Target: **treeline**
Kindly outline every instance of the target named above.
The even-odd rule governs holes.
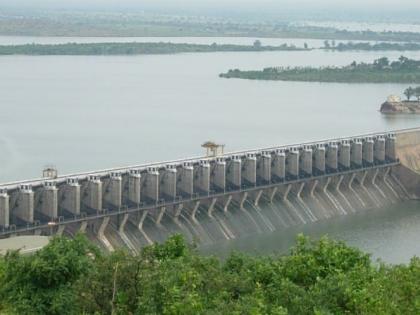
[[[35,44],[13,45],[4,45],[0,46],[0,55],[132,55],[155,54],[193,53],[208,52],[245,52],[268,51],[308,51],[314,49],[309,47],[305,42],[301,48],[294,45],[284,44],[277,46],[264,45],[258,40],[252,45],[218,44],[214,43],[210,45],[198,44],[174,43],[166,43],[162,42],[152,43],[140,43],[136,42],[128,43],[77,43],[55,44]],[[325,41],[323,49],[343,51],[354,50],[394,50],[398,51],[411,50],[420,50],[420,44],[412,43],[406,43],[402,44],[394,43],[380,43],[376,44],[364,43],[340,43],[336,45],[334,41]]]
[[[156,43],[140,43],[136,42],[128,43],[77,43],[55,44],[33,44],[0,46],[0,55],[131,55],[154,54],[196,53],[199,52],[218,52],[257,51],[293,51],[308,50],[308,48],[299,48],[293,45],[284,44],[279,46],[268,46],[262,45],[258,40],[251,45],[216,44],[206,45],[201,44],[169,43],[160,42]]]
[[[276,67],[266,68],[261,71],[243,71],[238,69],[230,70],[226,73],[219,74],[223,78],[236,78],[256,80],[272,80],[295,81],[322,82],[362,83],[420,83],[420,61],[401,56],[398,60],[390,62],[388,58],[384,57],[377,59],[372,63],[358,63],[354,61],[350,65],[342,67],[335,67],[331,66],[318,68],[308,67]]]
[[[350,42],[344,43],[340,42],[337,45],[335,41],[331,41],[325,40],[323,49],[343,51],[361,50],[364,51],[415,51],[420,50],[420,43],[391,43],[387,42],[375,43],[374,44],[367,42]]]
[[[184,314],[275,315],[294,314],[298,315],[313,314],[420,314],[420,259],[414,257],[408,265],[372,264],[369,256],[359,250],[325,238],[315,242],[300,235],[295,247],[286,256],[250,256],[238,253],[231,254],[225,261],[209,256],[199,255],[195,249],[186,245],[182,237],[174,236],[165,243],[144,248],[140,254],[133,256],[121,251],[110,254],[103,254],[80,235],[73,239],[55,238],[45,248],[30,256],[24,256],[16,252],[10,252],[0,259],[0,314],[38,315],[97,314]]]

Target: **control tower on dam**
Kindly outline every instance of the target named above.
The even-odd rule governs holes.
[[[203,244],[216,242],[223,239],[234,239],[250,233],[260,233],[302,224],[307,224],[337,216],[344,216],[357,211],[381,207],[407,199],[418,199],[420,190],[420,128],[326,140],[308,143],[275,147],[120,168],[0,184],[0,238],[18,235],[74,235],[79,232],[84,233],[101,247],[111,251],[120,246],[124,246],[135,252],[145,245],[164,240],[173,233],[180,233]]]

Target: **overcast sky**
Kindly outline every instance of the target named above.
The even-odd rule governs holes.
[[[17,8],[20,12],[27,14],[43,12],[47,9],[52,9],[57,12],[74,11],[106,11],[111,14],[119,12],[132,13],[144,12],[160,14],[194,16],[209,16],[227,18],[237,18],[256,21],[267,20],[285,21],[314,20],[325,21],[329,20],[340,21],[416,23],[420,23],[420,0],[0,0],[0,13],[7,13],[7,9],[12,9],[14,14]]]
[[[218,7],[231,6],[258,6],[260,7],[264,5],[272,7],[279,7],[283,6],[292,7],[298,7],[304,4],[313,7],[318,6],[351,7],[378,6],[378,9],[385,9],[391,7],[403,7],[420,8],[420,0],[0,0],[0,5],[6,5],[21,6],[28,5],[45,6],[43,5],[55,6],[59,5],[72,7],[76,6],[80,7],[93,5],[98,7],[123,6],[141,7],[142,5],[153,6],[166,6],[170,7],[182,5],[186,5],[195,7],[206,6]]]

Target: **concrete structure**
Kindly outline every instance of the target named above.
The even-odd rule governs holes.
[[[226,190],[230,191],[239,189],[241,186],[241,178],[242,178],[241,174],[242,166],[241,168],[242,161],[240,157],[238,156],[232,156],[226,160],[227,165],[226,168],[226,185],[225,183]]]
[[[141,174],[140,170],[135,169],[131,169],[126,177],[127,178],[128,178],[127,184],[128,188],[124,190],[125,194],[125,203],[137,205],[139,205],[141,201]]]
[[[177,170],[175,165],[166,165],[165,167],[159,170],[159,188],[158,186],[159,194],[159,199],[167,201],[174,201],[177,195]]]
[[[348,140],[344,140],[340,142],[339,141],[338,150],[338,166],[340,170],[347,170],[350,168],[351,164],[351,148],[350,141]]]
[[[338,147],[336,142],[331,142],[327,144],[326,149],[326,172],[328,173],[332,173],[337,171],[338,169]]]
[[[212,164],[211,162],[210,181],[210,187],[212,191],[217,192],[225,192],[226,186],[226,161],[222,158],[217,158]]]
[[[76,178],[67,178],[66,183],[62,184],[59,191],[59,204],[60,212],[66,211],[71,214],[76,215],[80,215],[80,210],[81,200],[80,198],[81,194],[80,185]]]
[[[363,162],[364,166],[369,166],[373,165],[374,161],[374,141],[372,137],[368,137],[364,139],[363,140],[363,151],[362,149]]]
[[[374,158],[376,163],[381,163],[385,162],[386,150],[385,148],[386,144],[385,137],[383,136],[379,136],[375,139],[374,144]]]
[[[264,150],[258,158],[257,163],[257,183],[260,184],[269,184],[271,181],[271,173],[272,173],[271,169],[272,157],[270,153],[271,152],[266,152]]]
[[[193,194],[193,187],[194,168],[191,162],[184,162],[183,165],[179,166],[177,169],[177,194],[178,196],[187,197],[191,197]]]
[[[241,178],[241,183],[242,187],[253,187],[256,185],[257,173],[257,160],[255,155],[251,153],[245,156],[242,161]]]
[[[361,140],[356,138],[356,139],[351,140],[351,165],[353,168],[357,168],[362,167],[363,163],[362,148],[362,144]]]
[[[141,195],[145,197],[143,198],[142,199],[145,203],[146,204],[156,204],[159,199],[159,172],[157,168],[155,167],[148,167],[144,173],[142,175],[141,180],[142,178],[141,185],[142,186]]]
[[[386,160],[389,161],[394,161],[397,159],[396,152],[396,139],[395,135],[391,134],[390,134],[386,136],[386,145],[385,149],[386,155]]]
[[[202,160],[195,166],[194,170],[193,189],[195,194],[202,195],[204,196],[209,195],[210,191],[210,163],[206,160]]]
[[[316,175],[320,175],[325,174],[326,168],[326,152],[325,145],[323,144],[315,144],[317,145],[313,145],[313,174]]]
[[[34,193],[31,185],[25,184],[21,184],[16,194],[12,215],[16,216],[19,219],[26,223],[34,223]]]
[[[286,151],[286,179],[297,179],[299,176],[299,151],[297,147],[292,147]]]
[[[313,162],[312,157],[312,153],[313,155],[312,148],[308,145],[306,145],[300,148],[299,157],[299,166],[300,170],[299,171],[299,175],[302,177],[310,177],[312,174],[313,169],[312,162]]]
[[[342,139],[325,140],[313,143],[267,148],[214,156],[196,158],[63,176],[58,176],[53,180],[37,179],[0,185],[0,236],[39,231],[36,233],[68,233],[79,229],[88,232],[101,230],[101,244],[115,243],[118,238],[134,246],[129,234],[123,231],[133,222],[137,233],[145,238],[148,245],[154,237],[150,236],[168,232],[163,228],[165,220],[173,219],[184,233],[198,233],[203,228],[200,223],[204,215],[213,221],[213,228],[229,239],[235,237],[229,226],[220,218],[220,210],[227,216],[232,209],[240,209],[255,227],[265,226],[272,231],[272,223],[263,217],[262,209],[247,211],[250,204],[256,207],[267,201],[273,203],[280,199],[289,208],[291,217],[294,221],[311,222],[319,218],[307,204],[309,198],[340,214],[352,211],[355,203],[365,207],[382,204],[381,198],[391,195],[398,199],[404,188],[411,197],[420,195],[414,188],[417,184],[417,176],[413,173],[420,170],[420,130],[407,131],[359,136]],[[107,231],[111,229],[117,227],[116,236],[107,237]],[[114,216],[124,221],[112,220],[110,224],[105,218]],[[366,191],[367,185],[374,185],[375,192]],[[257,217],[251,219],[252,213],[256,213]],[[215,230],[208,233],[213,238]],[[352,196],[345,191],[347,186]],[[159,231],[150,231],[150,226]],[[81,228],[70,228],[78,224]],[[69,226],[64,231],[63,225]]]
[[[117,172],[111,172],[109,176],[103,180],[103,202],[106,208],[109,209],[115,208],[117,209],[121,208],[122,204],[122,177],[121,173]]]
[[[102,211],[102,184],[100,176],[94,175],[90,175],[87,180],[82,187],[82,204],[86,210]]]
[[[286,156],[285,151],[280,149],[281,150],[275,150],[272,155],[272,168],[271,166],[272,180],[274,182],[281,182],[285,180],[286,176]]]
[[[9,199],[10,199],[6,189],[0,189],[0,227],[9,227],[10,220],[9,205]]]
[[[41,198],[38,198],[37,203],[35,209],[37,211],[49,219],[56,219],[58,216],[58,190],[55,182],[51,181],[46,181],[37,194]]]

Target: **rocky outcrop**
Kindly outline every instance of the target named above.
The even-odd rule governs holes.
[[[416,101],[405,101],[393,102],[387,101],[381,105],[381,107],[380,112],[386,114],[420,114],[420,102]]]

